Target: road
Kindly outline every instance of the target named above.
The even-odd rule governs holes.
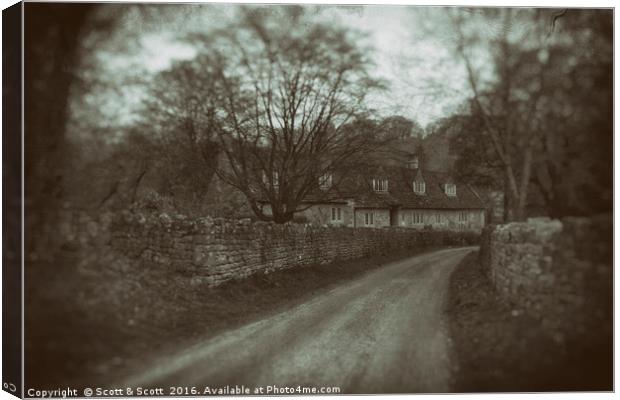
[[[201,390],[207,385],[213,387],[244,385],[251,388],[270,385],[284,386],[339,387],[342,393],[391,393],[450,392],[449,335],[442,311],[451,272],[464,256],[476,248],[468,247],[437,251],[390,263],[320,295],[292,309],[209,339],[161,359],[123,383],[124,387],[195,386]]]

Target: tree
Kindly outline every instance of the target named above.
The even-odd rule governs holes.
[[[539,83],[535,94],[521,89],[525,99],[517,99],[514,93],[523,87],[516,82],[518,65],[515,61],[514,53],[519,51],[518,45],[512,43],[510,35],[515,12],[512,8],[484,12],[483,16],[500,22],[505,27],[489,43],[496,81],[484,88],[482,78],[472,62],[471,49],[476,47],[477,35],[467,36],[462,15],[457,15],[454,20],[458,34],[457,51],[464,63],[468,80],[472,93],[472,112],[479,117],[483,123],[483,128],[502,167],[505,190],[507,220],[522,220],[525,216],[525,207],[530,180],[536,136],[541,133],[537,126],[539,119],[535,113],[542,88]],[[533,122],[524,126],[519,122],[523,122],[523,116]]]
[[[422,139],[423,130],[417,122],[399,115],[393,115],[381,119],[375,123],[371,129],[375,134],[377,141],[375,148],[371,157],[374,163],[378,164],[393,165],[402,165],[409,160],[412,154],[415,153],[419,144]]]
[[[493,149],[485,142],[489,139],[483,133],[483,123],[479,117],[474,115],[463,115],[447,120],[455,128],[455,132],[449,139],[449,150],[457,155],[451,172],[457,180],[473,185],[476,187],[488,189],[497,189],[502,187],[502,175],[501,164],[498,162]]]
[[[423,130],[418,123],[402,116],[397,115],[384,118],[382,121],[382,127],[386,134],[393,137],[398,140],[402,140],[414,137],[421,137],[423,133]]]
[[[489,166],[500,169],[505,192],[507,220],[520,220],[526,217],[526,207],[532,199],[532,182],[542,195],[548,215],[582,214],[605,208],[602,202],[596,203],[583,195],[592,192],[584,189],[591,187],[607,192],[611,186],[611,179],[601,179],[597,175],[607,177],[606,166],[578,148],[586,143],[599,145],[611,140],[611,78],[610,33],[610,14],[582,11],[551,11],[502,9],[481,11],[474,20],[478,25],[494,23],[502,27],[497,34],[485,41],[479,31],[466,23],[462,14],[453,18],[457,31],[457,52],[465,67],[467,79],[472,92],[471,113],[480,126],[478,144],[488,144],[487,149],[477,154]],[[482,44],[488,48],[493,71],[485,74],[483,66],[475,64],[473,54]],[[579,89],[580,84],[569,85],[566,77],[572,74],[581,74],[581,82],[594,82],[595,91],[593,95]],[[577,51],[583,41],[589,42],[591,47],[597,49],[597,56],[591,56],[587,50]],[[595,128],[595,134],[584,134],[581,128]],[[590,107],[588,97],[597,99],[595,107]],[[611,160],[610,154],[602,154],[604,160]],[[594,85],[586,83],[591,91]]]
[[[424,164],[427,169],[436,171],[449,172],[454,168],[455,161],[461,149],[453,143],[454,137],[460,133],[463,127],[464,121],[468,116],[460,114],[456,114],[449,117],[445,117],[433,122],[426,127],[426,135],[422,143],[424,151]],[[457,173],[456,175],[461,179],[464,177]]]
[[[586,215],[594,213],[608,212],[612,209],[613,187],[613,73],[613,16],[609,10],[590,10],[579,12],[570,9],[556,21],[556,33],[564,39],[550,48],[545,58],[550,70],[546,80],[548,89],[543,109],[543,129],[547,132],[540,144],[541,155],[537,162],[532,181],[540,194],[549,214],[553,216],[572,215]]]
[[[99,61],[89,60],[100,44],[105,41],[122,25],[123,16],[133,11],[140,15],[147,14],[145,6],[138,4],[127,5],[117,4],[106,5],[92,4],[29,3],[24,5],[24,49],[24,159],[24,185],[26,204],[25,248],[26,252],[35,251],[35,247],[48,254],[58,246],[57,226],[61,216],[58,211],[79,194],[82,188],[70,185],[80,174],[71,169],[76,165],[72,157],[79,153],[74,145],[81,139],[72,138],[70,133],[73,116],[72,103],[83,103],[85,92],[96,93],[100,91],[97,73],[91,66]],[[135,35],[124,34],[123,44],[135,43]],[[82,120],[80,128],[92,122],[88,116]],[[98,130],[90,124],[89,130]]]
[[[292,220],[294,214],[308,207],[303,201],[318,185],[319,178],[326,174],[345,171],[361,156],[372,151],[374,136],[351,128],[365,115],[363,100],[368,92],[381,86],[368,73],[369,62],[363,50],[354,42],[357,38],[353,33],[335,25],[319,22],[300,7],[270,7],[270,11],[260,8],[244,8],[239,23],[216,35],[192,37],[193,42],[204,46],[198,62],[210,77],[202,75],[212,86],[199,89],[209,91],[207,103],[210,108],[209,128],[216,132],[219,144],[228,162],[215,170],[219,177],[243,193],[250,207],[259,218],[280,223]],[[267,213],[261,205],[265,202],[271,206]]]
[[[155,76],[149,88],[142,113],[141,129],[151,135],[157,143],[157,149],[164,166],[159,172],[166,182],[162,190],[174,198],[196,197],[196,203],[203,202],[214,176],[221,153],[220,145],[213,127],[216,111],[212,70],[208,66],[210,61],[198,56],[196,59],[176,62],[168,69]],[[196,205],[185,202],[185,208],[191,208]]]

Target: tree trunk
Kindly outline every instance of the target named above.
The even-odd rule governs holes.
[[[521,176],[521,180],[519,188],[518,201],[516,206],[515,215],[514,214],[515,221],[524,221],[526,216],[526,208],[527,204],[528,192],[530,182],[533,158],[533,148],[529,144],[525,151],[524,156]]]
[[[507,176],[504,176],[504,197],[503,222],[505,223],[509,222],[513,220],[513,193],[510,187],[509,181]]]
[[[75,69],[79,61],[78,49],[82,29],[89,16],[99,5],[80,4],[26,3],[24,21],[24,81],[25,127],[24,149],[26,162],[24,166],[26,220],[25,231],[26,240],[24,244],[26,253],[33,251],[40,251],[50,255],[54,250],[58,236],[55,231],[56,222],[61,204],[65,145],[65,133],[68,116],[68,104],[70,89],[73,82]]]
[[[513,213],[513,217],[512,221],[518,221],[516,222],[524,221],[526,216],[524,203],[523,205],[520,198],[517,204]]]
[[[283,224],[292,221],[294,217],[294,213],[285,211],[278,211],[274,210],[273,215],[273,222],[280,224]]]
[[[132,189],[132,193],[131,197],[130,204],[134,204],[136,200],[137,194],[138,189],[141,182],[148,170],[145,166],[134,181]]]

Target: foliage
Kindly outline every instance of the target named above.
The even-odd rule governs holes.
[[[449,144],[451,150],[458,154],[453,167],[454,177],[460,181],[466,182],[477,187],[490,189],[502,187],[501,169],[495,158],[491,148],[486,142],[487,138],[481,133],[482,129],[482,123],[479,118],[472,116],[467,116],[460,119],[456,134],[451,137]]]
[[[526,216],[526,207],[541,204],[546,213],[554,216],[588,214],[611,208],[610,146],[612,137],[611,124],[611,14],[603,11],[553,11],[501,9],[482,12],[474,19],[479,24],[498,24],[506,28],[487,40],[459,15],[454,18],[459,35],[457,51],[464,63],[473,95],[470,104],[470,120],[454,143],[459,147],[460,158],[455,169],[478,182],[502,186],[506,194],[507,220],[522,219]],[[485,74],[482,67],[474,63],[473,49],[483,44],[489,51],[493,73]]]
[[[425,134],[423,128],[415,121],[399,115],[395,115],[384,118],[381,122],[381,124],[385,134],[396,139],[401,140],[414,137],[421,137]]]
[[[430,170],[444,172],[451,172],[454,166],[458,152],[456,151],[457,147],[450,145],[454,138],[463,128],[464,118],[463,114],[454,114],[454,115],[440,119],[426,127],[426,136],[421,144],[420,153],[423,157],[425,167]],[[459,174],[455,174],[455,177],[461,178]]]

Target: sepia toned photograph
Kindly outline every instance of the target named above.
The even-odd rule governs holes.
[[[302,4],[26,2],[3,11],[4,28],[21,26],[23,37],[15,37],[23,57],[23,75],[4,73],[5,93],[3,119],[9,118],[8,100],[21,91],[23,132],[4,129],[3,326],[23,312],[22,338],[3,331],[4,357],[22,352],[23,383],[5,377],[18,360],[4,361],[4,390],[28,398],[168,396],[277,396],[613,391],[613,108],[613,8]],[[8,278],[18,282],[22,273],[23,299],[7,297]],[[23,144],[23,198],[19,178],[20,140]],[[9,48],[3,40],[4,71],[9,71]],[[22,229],[24,243],[6,237]]]

